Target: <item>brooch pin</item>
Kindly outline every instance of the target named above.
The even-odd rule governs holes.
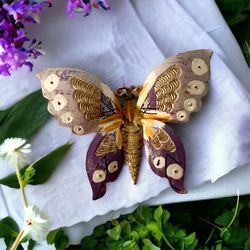
[[[120,173],[125,159],[134,184],[136,184],[139,172],[142,148],[144,143],[149,164],[153,172],[157,175],[168,179],[173,190],[179,193],[187,193],[184,185],[185,163],[185,151],[182,143],[173,130],[165,123],[172,122],[182,123],[188,121],[191,113],[196,112],[201,108],[201,98],[207,94],[210,71],[210,58],[213,52],[209,50],[197,50],[179,54],[164,61],[148,76],[142,88],[133,86],[120,88],[114,92],[105,84],[96,77],[82,70],[65,68],[48,69],[37,74],[41,81],[43,96],[49,100],[48,111],[55,116],[61,126],[70,127],[75,134],[83,135],[94,131],[98,131],[88,149],[86,160],[86,169],[93,193],[93,200],[101,198],[106,192],[106,183],[115,181]]]

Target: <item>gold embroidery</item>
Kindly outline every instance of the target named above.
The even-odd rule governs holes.
[[[176,151],[176,147],[173,141],[170,137],[162,128],[158,128],[156,133],[154,135],[152,139],[152,144],[157,150],[164,149],[168,150],[170,152],[174,152]]]
[[[113,137],[106,135],[101,142],[98,147],[95,153],[96,156],[99,157],[100,157],[108,153],[115,152],[117,150],[117,146],[116,139]]]
[[[180,75],[181,74],[181,70],[179,66],[174,65],[167,70],[163,73],[156,79],[155,87],[156,98],[157,102],[156,104],[156,108],[162,111],[169,112],[173,109],[173,105],[176,100],[178,96],[176,92],[177,89],[179,88],[180,84],[179,80],[177,79]]]
[[[75,90],[74,93],[74,97],[78,104],[81,111],[83,111],[84,115],[87,120],[92,120],[99,119],[101,115],[100,113],[100,109],[101,91],[99,88],[92,84],[88,82],[76,77],[72,77],[71,81],[72,85]]]

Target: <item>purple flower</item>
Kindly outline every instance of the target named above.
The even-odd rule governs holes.
[[[33,23],[37,23],[38,19],[37,15],[41,10],[45,6],[51,6],[51,2],[47,1],[23,0],[16,1],[12,1],[9,5],[6,0],[0,2],[0,74],[7,76],[11,74],[11,73],[24,65],[28,66],[31,70],[33,66],[31,62],[27,61],[31,58],[37,58],[37,56],[41,55],[40,46],[40,42],[37,43],[35,39],[31,40],[27,37],[24,28],[24,23],[30,22]]]
[[[70,17],[73,17],[75,12],[76,13],[82,12],[84,16],[88,16],[90,14],[92,7],[97,8],[101,7],[101,8],[105,10],[109,10],[110,8],[106,0],[68,0],[67,3],[67,12]]]

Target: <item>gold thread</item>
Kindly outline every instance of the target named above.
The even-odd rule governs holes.
[[[142,130],[136,126],[132,123],[128,123],[130,124],[125,124],[125,125],[122,131],[123,139],[123,145],[125,156],[129,169],[130,174],[134,183],[135,184],[136,184],[138,177],[139,170],[141,157],[142,139]]]
[[[180,84],[180,83],[178,79],[179,78],[181,74],[181,70],[179,66],[175,65],[174,65],[167,70],[159,76],[156,80],[154,87],[156,95],[156,108],[161,111],[168,112],[169,112],[173,109],[173,105],[176,100],[178,96],[177,92],[175,91],[179,88]]]
[[[163,130],[162,128],[158,128],[156,133],[154,135],[152,139],[152,144],[157,150],[161,149],[165,149],[169,151],[170,152],[174,152],[176,151],[176,147],[175,144],[168,134],[168,133]]]
[[[84,80],[77,77],[72,77],[71,80],[72,85],[75,90],[74,93],[74,97],[78,104],[80,109],[83,113],[86,119],[89,120],[95,120],[100,118],[101,116],[100,110],[101,90],[96,86]]]
[[[96,156],[99,157],[100,157],[108,153],[114,152],[116,151],[118,147],[117,146],[116,139],[114,137],[107,135],[106,135],[101,142],[98,147],[95,153]]]

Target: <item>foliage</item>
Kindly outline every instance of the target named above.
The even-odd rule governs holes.
[[[69,242],[69,238],[65,235],[64,231],[60,228],[49,233],[47,237],[47,243],[50,245],[54,244],[56,249],[58,250],[62,250],[66,249],[67,246]]]
[[[47,101],[43,96],[42,98],[41,90],[32,93],[5,110],[0,110],[0,145],[6,138],[17,137],[29,139],[37,133],[40,128],[47,122],[50,117],[50,115],[47,110]]]
[[[24,176],[24,180],[25,184],[37,185],[45,183],[49,178],[55,170],[63,158],[69,150],[70,149],[72,144],[68,143],[59,147],[47,155],[36,161],[36,162],[29,166],[29,165],[20,170],[22,176]],[[13,173],[1,179],[0,180],[0,184],[2,184],[12,188],[19,188],[19,185],[16,173]]]
[[[243,52],[247,62],[249,66],[250,64],[250,51],[249,47],[250,41],[250,34],[249,30],[250,18],[250,1],[248,0],[216,0],[217,4],[221,11],[227,23],[231,29],[237,40]]]
[[[221,199],[179,204],[151,207],[140,206],[134,213],[120,217],[120,218],[99,226],[94,231],[92,235],[83,238],[80,246],[70,246],[66,249],[122,249],[126,250],[131,249],[153,250],[172,249],[199,249],[214,250],[221,249],[225,250],[234,249],[243,249],[247,250],[250,245],[250,231],[248,218],[250,218],[250,196],[241,197],[241,201],[235,203],[235,198],[225,198]]]
[[[18,234],[19,230],[19,228],[15,221],[12,218],[8,217],[4,217],[0,222],[0,238],[3,238],[5,242],[6,246],[11,246]]]

